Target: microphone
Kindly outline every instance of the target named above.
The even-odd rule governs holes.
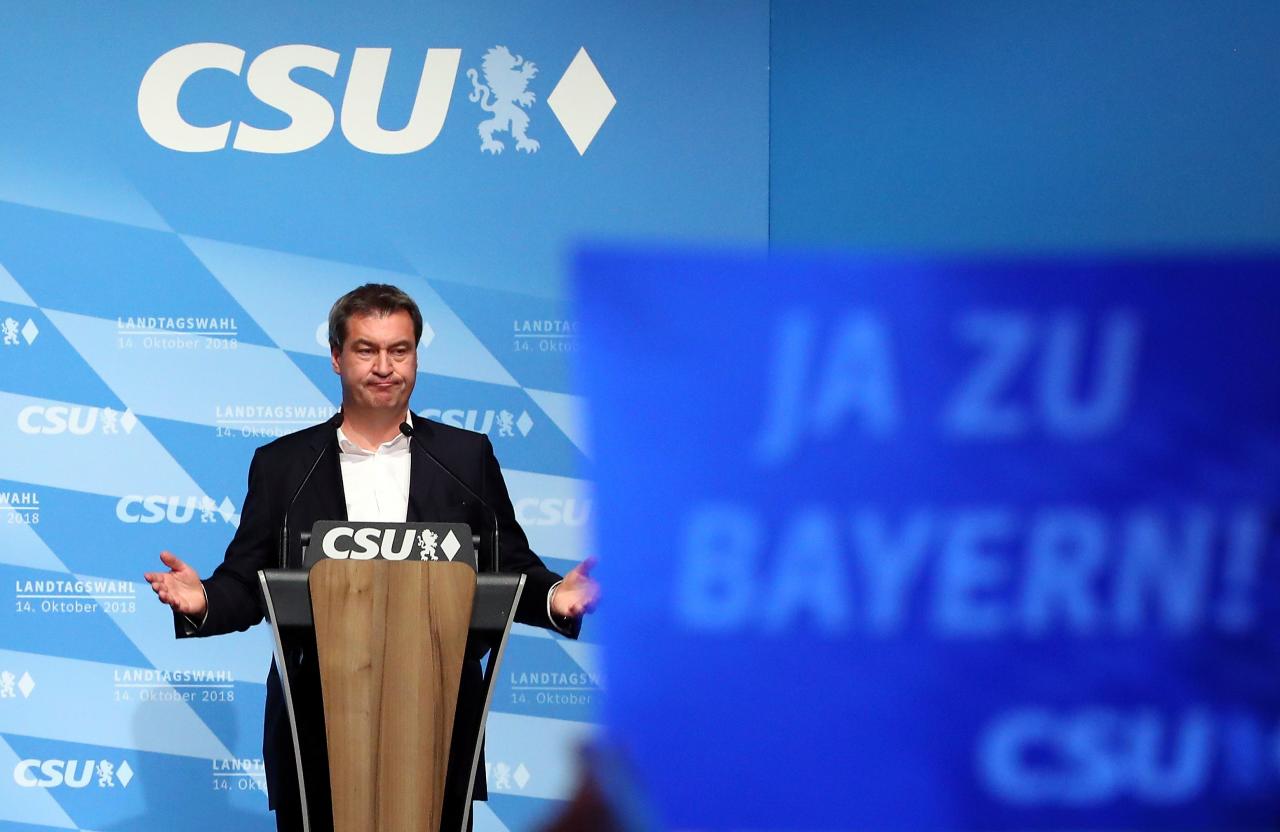
[[[499,532],[497,515],[493,507],[469,486],[447,466],[443,463],[420,442],[414,442],[415,428],[407,421],[400,424],[399,429],[402,434],[409,438],[411,447],[415,447],[423,453],[454,482],[462,488],[465,492],[479,503],[481,507],[489,512],[491,521],[491,542],[490,563],[492,572],[497,573],[499,562],[498,554]]]
[[[332,443],[329,439],[325,440],[319,454],[315,458],[306,475],[294,493],[285,510],[280,532],[279,545],[279,563],[281,569],[289,568],[288,559],[288,545],[289,541],[288,524],[288,515],[297,499]],[[329,428],[335,430],[343,424],[344,414],[340,411],[323,424]]]

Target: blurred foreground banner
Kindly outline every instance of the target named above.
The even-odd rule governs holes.
[[[607,668],[606,722],[666,827],[720,829],[1264,829],[1280,823],[1280,647],[1275,511],[1280,465],[1280,261],[1258,259],[845,259],[592,250],[577,260],[577,288],[584,341],[578,369],[591,402]]]

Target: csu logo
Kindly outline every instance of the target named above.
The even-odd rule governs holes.
[[[543,498],[530,497],[519,499],[513,507],[518,521],[524,526],[557,526],[582,527],[589,521],[592,505],[591,500],[575,498]]]
[[[118,765],[109,761],[51,759],[47,760],[26,759],[19,762],[13,770],[13,779],[18,786],[26,788],[54,788],[62,786],[79,789],[95,784],[99,788],[127,787],[135,775],[126,760]]]
[[[451,562],[461,546],[452,530],[448,531],[442,540],[428,529],[417,530],[411,529],[382,528],[366,526],[357,529],[347,526],[337,526],[327,531],[321,540],[321,550],[325,557],[335,559],[370,560],[379,556],[388,560],[406,560],[414,551],[416,546],[421,560],[440,560],[436,553],[437,547]]]
[[[527,437],[534,425],[533,419],[525,409],[518,415],[505,409],[493,410],[428,408],[419,412],[420,416],[448,425],[492,436],[495,427],[497,437],[515,437],[517,433],[522,437]]]
[[[158,57],[143,76],[138,89],[137,110],[142,128],[155,142],[171,150],[195,153],[221,150],[229,146],[235,150],[269,154],[297,153],[318,145],[332,132],[335,122],[335,106],[323,94],[293,79],[294,70],[309,69],[334,78],[343,55],[315,45],[291,44],[269,48],[246,63],[246,50],[227,43],[203,42],[179,46]],[[383,129],[377,121],[392,51],[388,48],[359,47],[354,50],[336,120],[347,142],[363,152],[389,155],[410,154],[428,147],[440,135],[455,87],[462,50],[455,48],[428,48],[425,53],[416,94],[406,125],[396,130]],[[499,45],[489,50],[482,63],[483,85],[474,69],[469,72],[472,100],[493,117],[480,123],[481,148],[488,153],[500,153],[502,145],[492,134],[510,130],[520,151],[535,152],[539,145],[525,133],[535,96],[526,86],[538,71],[534,65]],[[230,118],[215,124],[199,125],[189,122],[179,110],[179,99],[188,80],[198,73],[213,71],[244,77],[244,84],[257,100],[287,117],[286,127],[264,128]],[[546,101],[581,156],[617,102],[584,49],[580,49]]]
[[[27,319],[25,325],[20,325],[19,320],[7,316],[0,324],[0,342],[4,347],[19,346],[23,340],[27,345],[31,345],[39,334],[39,329],[31,318]]]
[[[29,405],[18,412],[17,422],[19,429],[25,434],[55,434],[70,433],[78,435],[86,435],[97,430],[104,434],[130,434],[139,421],[129,408],[122,412],[106,407],[102,408],[73,405]]]
[[[541,143],[525,135],[530,118],[523,108],[529,108],[535,101],[535,94],[526,88],[538,71],[535,64],[511,53],[505,46],[497,46],[487,52],[482,62],[485,83],[481,84],[475,69],[469,69],[467,75],[473,86],[469,100],[480,104],[481,108],[494,116],[479,125],[478,131],[482,139],[481,151],[495,154],[503,152],[504,144],[493,138],[493,133],[509,130],[515,141],[516,150],[528,153],[537,152]]]
[[[200,523],[213,523],[219,519],[223,522],[235,525],[235,505],[226,497],[219,503],[206,496],[194,496],[126,495],[117,502],[116,517],[123,523],[155,524],[165,522],[180,524],[188,523],[198,518]]]
[[[0,670],[0,700],[9,699],[17,699],[19,692],[24,699],[29,698],[36,685],[29,672],[24,671],[20,678],[11,670]]]

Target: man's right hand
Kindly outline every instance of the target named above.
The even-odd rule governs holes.
[[[168,572],[147,572],[144,576],[161,601],[170,606],[179,613],[199,621],[205,615],[207,608],[207,598],[199,575],[195,570],[167,550],[160,553],[161,562],[168,568]]]

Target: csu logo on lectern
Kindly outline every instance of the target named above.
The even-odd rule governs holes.
[[[316,45],[290,44],[269,48],[246,63],[246,50],[227,43],[204,42],[181,45],[159,56],[145,72],[138,89],[137,110],[142,127],[155,142],[172,150],[195,153],[231,149],[264,154],[291,154],[313,148],[330,135],[336,120],[349,144],[368,153],[391,155],[415,153],[432,144],[441,133],[457,81],[461,48],[427,48],[407,123],[395,130],[384,129],[377,120],[393,50],[386,48],[357,47],[351,55],[345,89],[337,107],[322,93],[293,79],[294,70],[312,70],[333,79],[344,55]],[[498,153],[503,145],[493,137],[495,132],[511,131],[518,149],[532,153],[539,144],[524,133],[536,95],[526,87],[536,72],[536,65],[514,55],[502,45],[488,50],[481,67],[486,83],[480,84],[474,69],[469,72],[472,100],[491,116],[479,125],[482,150]],[[589,147],[616,101],[585,49],[580,48],[546,101],[580,155]],[[266,128],[235,120],[233,111],[218,123],[194,124],[183,115],[178,102],[191,77],[208,71],[242,76],[251,96],[288,118],[285,127]]]
[[[451,529],[441,541],[431,530],[400,529],[365,526],[357,529],[349,526],[337,526],[327,531],[321,539],[321,551],[325,557],[333,559],[369,560],[379,556],[388,560],[402,561],[414,554],[416,545],[421,560],[440,560],[436,554],[437,546],[450,562],[462,546]]]

